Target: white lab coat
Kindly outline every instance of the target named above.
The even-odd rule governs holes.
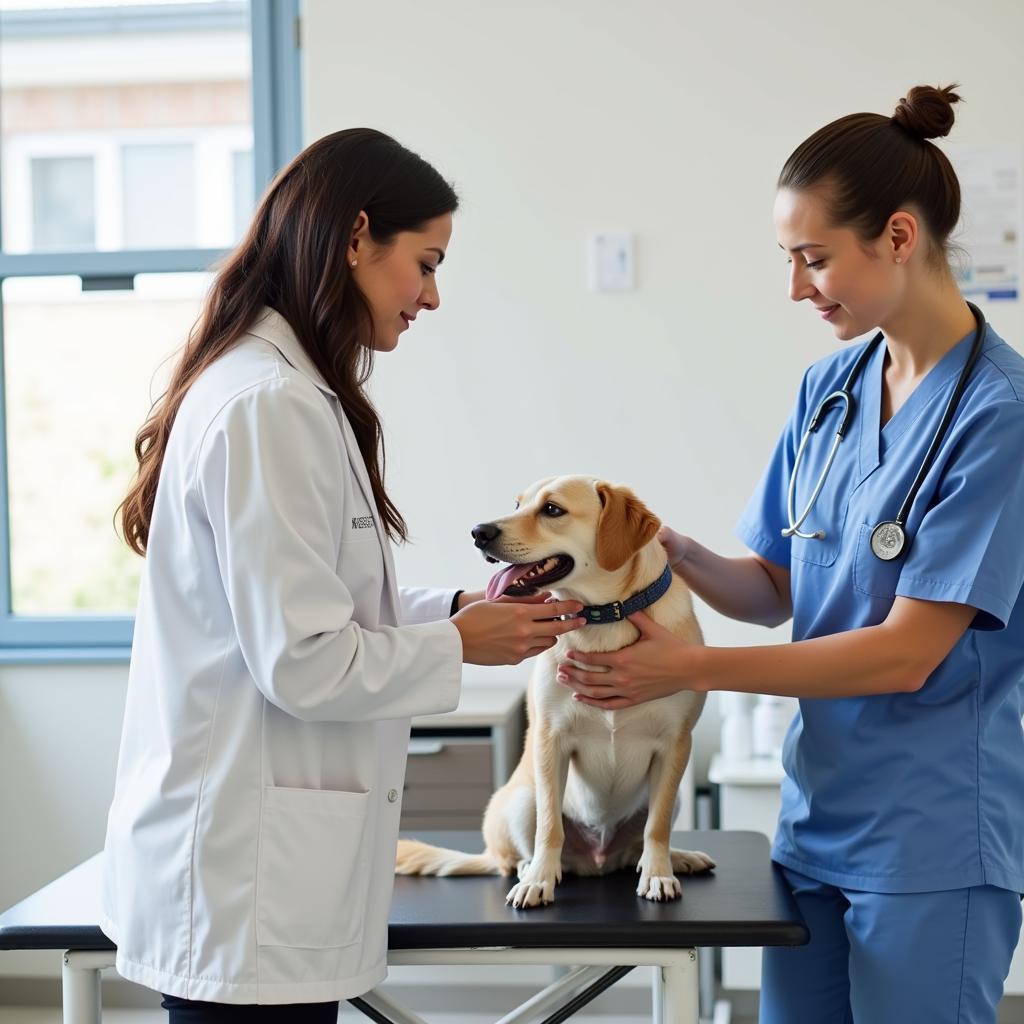
[[[458,704],[462,650],[458,631],[447,618],[453,591],[406,591],[399,597],[389,548],[354,435],[338,402],[280,314],[268,309],[248,336],[201,375],[187,393],[174,424],[159,483],[138,610],[116,783],[105,843],[102,928],[118,946],[116,965],[122,977],[188,999],[236,1003],[287,1003],[340,1000],[364,992],[386,977],[386,932],[411,715],[449,711]]]

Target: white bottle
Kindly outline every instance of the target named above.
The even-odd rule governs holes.
[[[780,759],[785,736],[795,711],[793,699],[771,695],[759,695],[752,717],[753,725],[753,737],[752,744],[754,757],[760,757]]]
[[[722,717],[720,737],[720,749],[723,759],[734,762],[748,760],[752,755],[753,732],[749,698],[747,694],[723,691],[719,695],[719,704]]]

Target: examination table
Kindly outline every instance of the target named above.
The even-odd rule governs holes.
[[[767,838],[752,832],[704,831],[673,833],[672,846],[704,850],[718,863],[714,873],[682,877],[683,898],[661,904],[636,897],[634,873],[623,871],[597,879],[566,876],[556,890],[556,902],[545,908],[513,911],[504,904],[511,880],[498,877],[397,877],[389,923],[389,965],[466,965],[537,964],[570,965],[575,968],[500,1020],[499,1024],[524,1024],[542,1019],[545,1024],[561,1023],[635,966],[651,967],[654,1024],[697,1024],[697,947],[800,945],[808,940],[806,928],[778,870],[770,862]],[[114,964],[114,946],[97,926],[101,854],[97,854],[0,915],[0,949],[62,949],[64,1024],[99,1024],[101,1017],[100,970]],[[423,1024],[422,1018],[399,1005],[377,988],[350,1002],[371,1020],[384,1024]],[[435,844],[472,851],[482,850],[479,832],[417,832],[416,837]]]

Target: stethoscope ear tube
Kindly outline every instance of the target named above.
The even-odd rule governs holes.
[[[852,394],[848,385],[844,383],[843,387],[831,393],[820,402],[805,433],[813,433],[817,431],[821,418],[833,402],[837,400],[844,402],[844,410],[837,429],[837,434],[841,437],[845,436],[848,425],[852,417],[855,404]]]

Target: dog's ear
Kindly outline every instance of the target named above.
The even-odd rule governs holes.
[[[595,487],[602,506],[597,528],[596,555],[599,566],[606,571],[614,571],[622,566],[655,536],[661,525],[660,520],[626,487],[599,482]]]

